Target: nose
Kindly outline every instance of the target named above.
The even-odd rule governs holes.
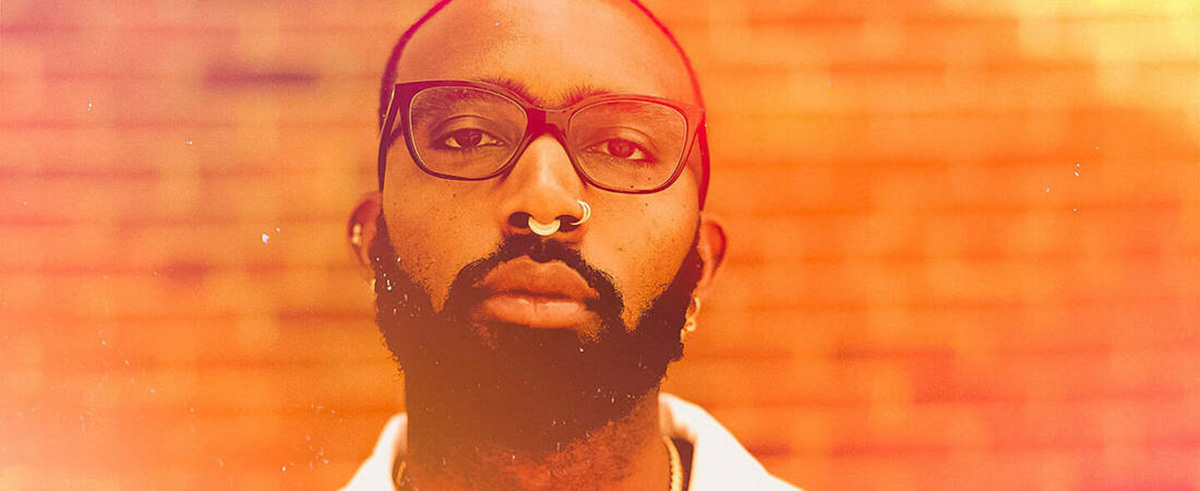
[[[503,179],[500,188],[503,198],[498,209],[498,218],[505,235],[518,235],[534,233],[530,226],[530,218],[541,224],[549,224],[559,220],[559,229],[547,237],[566,242],[578,241],[588,223],[572,224],[583,218],[584,209],[580,203],[586,186],[572,165],[564,147],[553,136],[546,134],[532,141],[514,166]]]

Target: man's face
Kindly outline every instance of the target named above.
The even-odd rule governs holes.
[[[651,194],[612,193],[584,183],[573,167],[561,143],[548,135],[535,139],[508,173],[485,181],[451,181],[424,173],[412,159],[403,141],[394,142],[388,155],[380,227],[370,251],[376,276],[378,320],[388,345],[408,372],[408,395],[420,393],[421,412],[427,419],[444,418],[437,440],[451,446],[456,435],[489,434],[492,440],[533,451],[550,451],[630,412],[632,407],[659,383],[669,362],[680,357],[682,346],[678,335],[696,282],[705,274],[698,246],[700,239],[697,183],[690,167],[667,189]],[[563,106],[563,100],[589,91],[649,95],[695,104],[689,78],[679,56],[648,19],[627,3],[518,2],[500,7],[484,1],[458,0],[436,15],[409,40],[397,70],[399,82],[424,80],[506,81],[529,92],[530,102],[545,107]],[[563,274],[581,279],[586,289],[576,315],[559,315],[557,301],[518,299],[516,308],[488,307],[495,294],[483,286],[512,264],[525,264],[495,283],[522,288],[518,283],[562,280]],[[566,226],[547,238],[529,231],[528,217],[544,223],[565,215],[581,217],[579,199],[591,204],[591,219],[579,226]],[[534,277],[552,267],[558,280]],[[454,419],[466,406],[472,416]]]
[[[622,319],[629,330],[670,283],[695,237],[698,214],[698,190],[690,166],[669,189],[646,195],[624,194],[601,190],[584,183],[576,173],[563,147],[548,134],[533,141],[508,174],[487,181],[451,181],[428,175],[417,167],[401,141],[391,146],[382,197],[384,214],[392,233],[391,242],[406,271],[429,295],[437,311],[446,301],[451,283],[462,268],[496,250],[506,236],[530,233],[522,219],[528,213],[544,223],[564,214],[580,217],[579,199],[591,204],[592,218],[579,228],[554,234],[552,238],[567,243],[592,265],[611,276],[624,301]],[[451,3],[411,37],[398,66],[399,81],[508,79],[525,87],[539,102],[556,108],[568,94],[595,89],[618,93],[651,95],[694,103],[687,72],[676,52],[650,22],[626,2],[493,2],[461,0]]]

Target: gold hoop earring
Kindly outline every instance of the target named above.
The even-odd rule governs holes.
[[[683,335],[689,334],[696,331],[697,327],[697,323],[696,319],[699,313],[701,306],[701,301],[699,297],[693,296],[691,300],[691,304],[689,309],[689,313],[686,314],[685,324],[681,333]]]

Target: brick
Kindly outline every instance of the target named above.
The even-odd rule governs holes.
[[[673,366],[666,387],[709,408],[774,473],[811,489],[1084,489],[1191,489],[1197,481],[1199,320],[1200,150],[1194,94],[1200,78],[1195,7],[1176,3],[852,2],[663,2],[649,2],[689,49],[705,87],[714,167],[709,210],[723,217],[731,239],[727,262],[680,364]],[[388,416],[403,406],[398,377],[374,325],[368,284],[346,251],[343,235],[348,209],[374,184],[376,83],[391,42],[432,0],[401,5],[381,0],[341,2],[112,2],[58,6],[15,0],[5,3],[0,213],[0,344],[8,348],[0,366],[0,488],[260,489],[340,486],[353,473]]]

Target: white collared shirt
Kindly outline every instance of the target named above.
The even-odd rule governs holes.
[[[798,489],[769,474],[756,459],[745,450],[733,436],[710,415],[700,407],[669,394],[659,395],[660,411],[660,424],[663,434],[669,437],[689,441],[693,446],[693,450],[689,491],[799,491]],[[406,433],[407,415],[402,413],[391,418],[385,427],[371,455],[360,467],[352,479],[341,491],[395,491],[392,467],[399,456],[406,452]]]

